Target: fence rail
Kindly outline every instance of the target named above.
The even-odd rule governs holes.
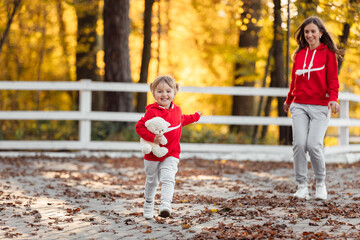
[[[19,81],[0,81],[0,90],[23,90],[46,91],[79,91],[79,111],[0,111],[0,120],[79,120],[79,141],[0,141],[0,150],[61,150],[102,150],[125,151],[136,151],[140,148],[133,142],[125,142],[91,141],[91,121],[106,121],[137,122],[143,115],[143,113],[113,112],[91,111],[92,95],[93,91],[145,92],[149,90],[148,84],[94,82],[87,79],[75,82]],[[350,93],[339,93],[340,107],[340,117],[330,119],[329,126],[339,127],[339,146],[326,148],[325,153],[333,154],[343,152],[360,152],[360,145],[350,144],[349,131],[349,127],[360,127],[360,119],[349,119],[349,101],[360,103],[360,96]],[[187,87],[185,86],[181,88],[181,92],[199,93],[221,95],[260,96],[285,97],[289,89],[281,88],[226,87]],[[258,151],[269,152],[282,152],[290,154],[291,147],[285,146],[244,145],[224,144],[197,144],[183,143],[182,146],[183,151],[194,152],[198,151],[209,152],[226,152],[230,153]],[[227,116],[203,116],[198,123],[242,125],[268,125],[291,126],[291,119],[287,117]]]

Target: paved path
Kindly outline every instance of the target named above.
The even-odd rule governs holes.
[[[28,157],[4,158],[0,159],[0,239],[94,239],[98,240],[109,239],[287,239],[360,239],[360,164],[344,165],[328,165],[328,180],[327,184],[330,196],[328,201],[317,201],[312,199],[308,201],[297,200],[291,197],[296,188],[293,182],[292,163],[264,162],[211,161],[196,159],[181,160],[178,173],[173,207],[174,211],[171,218],[163,219],[156,216],[152,221],[145,220],[142,215],[144,178],[142,160],[138,158],[64,158]],[[312,171],[309,170],[310,182],[312,196],[314,193]],[[159,196],[157,196],[156,209],[159,205]]]

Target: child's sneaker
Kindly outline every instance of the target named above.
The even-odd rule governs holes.
[[[308,188],[306,183],[303,183],[298,185],[298,189],[294,195],[295,198],[304,199],[309,200],[310,198]]]
[[[316,186],[316,192],[315,197],[316,199],[325,200],[327,199],[327,190],[324,182],[320,183],[317,183]]]
[[[153,218],[153,212],[154,206],[154,202],[149,202],[145,201],[143,208],[143,215],[145,219],[149,220]]]
[[[165,202],[161,204],[159,211],[159,216],[165,218],[170,217],[171,213],[171,207],[170,203],[166,202]]]

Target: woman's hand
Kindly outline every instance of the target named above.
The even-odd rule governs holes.
[[[340,108],[340,106],[338,102],[334,101],[330,101],[328,104],[328,108],[332,110],[330,111],[335,114],[339,112]]]
[[[289,109],[290,105],[285,102],[284,101],[283,108],[285,113],[287,113]]]
[[[202,115],[203,114],[199,111],[195,112],[198,113],[201,117]]]

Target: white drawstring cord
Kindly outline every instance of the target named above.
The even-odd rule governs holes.
[[[308,81],[310,78],[310,73],[311,71],[310,70],[313,65],[313,61],[316,53],[316,50],[315,50],[312,56],[312,58],[308,68]]]
[[[303,68],[304,70],[306,66],[306,61],[308,53],[309,48],[307,48],[307,49],[304,61]]]

